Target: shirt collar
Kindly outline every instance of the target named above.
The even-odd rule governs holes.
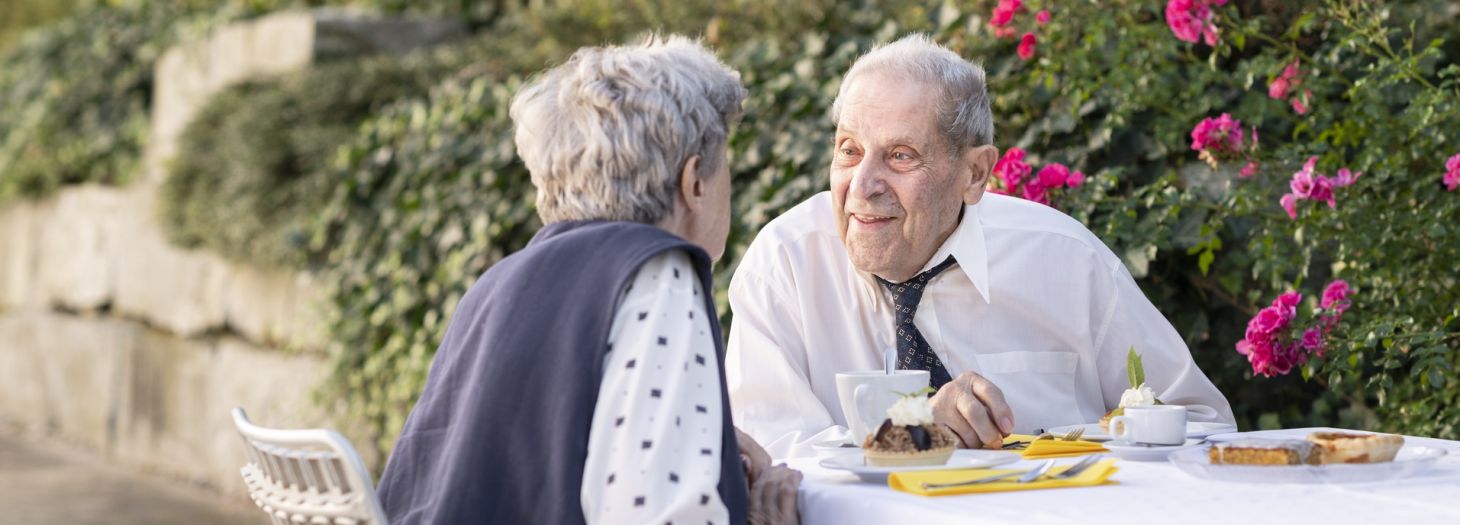
[[[926,263],[920,272],[926,271],[939,264],[949,256],[953,256],[957,262],[957,266],[970,280],[986,304],[991,304],[989,288],[988,252],[979,213],[979,205],[966,205],[961,221],[955,230]],[[876,277],[866,272],[855,270],[860,278],[863,294],[876,309],[881,310],[882,287],[877,283]]]

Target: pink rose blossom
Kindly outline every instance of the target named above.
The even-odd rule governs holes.
[[[1241,170],[1238,175],[1241,178],[1248,178],[1253,176],[1259,171],[1259,164],[1255,161],[1249,161]]]
[[[1022,0],[1001,0],[993,10],[989,24],[995,29],[995,33],[998,38],[1002,38],[1013,35],[1013,29],[1007,27],[1012,21],[1017,12],[1023,10]]]
[[[1337,171],[1337,175],[1333,180],[1333,185],[1336,187],[1346,187],[1355,183],[1362,173],[1358,172],[1352,172],[1347,168],[1342,168]]]
[[[1025,153],[1022,149],[1015,147],[1008,149],[1000,160],[996,162],[992,173],[1003,181],[1005,189],[1012,193],[1032,172],[1032,167],[1023,161]]]
[[[1270,334],[1281,328],[1285,327],[1287,322],[1279,309],[1275,307],[1267,307],[1258,312],[1257,316],[1253,318],[1252,325],[1261,333],[1266,333]]]
[[[1442,178],[1442,182],[1446,187],[1448,191],[1454,191],[1460,187],[1460,154],[1456,154],[1448,159],[1445,166],[1447,171]]]
[[[1047,187],[1032,182],[1024,186],[1024,199],[1042,204],[1049,205],[1050,201],[1048,197]]]
[[[1296,309],[1301,301],[1301,294],[1293,291],[1289,291],[1277,296],[1271,306],[1277,309],[1279,313],[1285,321],[1289,321],[1296,317]]]
[[[1072,171],[1066,181],[1066,185],[1072,188],[1080,186],[1085,181],[1085,174],[1077,170],[1076,171]]]
[[[1306,169],[1294,173],[1290,185],[1292,194],[1299,198],[1304,199],[1312,198],[1312,192],[1315,184],[1313,172]]]
[[[1225,113],[1216,118],[1205,118],[1194,127],[1190,133],[1192,140],[1191,149],[1200,152],[1200,158],[1215,167],[1219,160],[1236,156],[1241,151],[1244,141],[1241,121],[1231,118],[1230,114]]]
[[[1210,46],[1215,46],[1218,41],[1218,31],[1209,4],[1224,5],[1226,0],[1215,1],[1205,0],[1170,0],[1166,6],[1165,15],[1169,27],[1178,40],[1195,43],[1201,40]]]
[[[1034,56],[1037,43],[1037,39],[1033,32],[1026,32],[1021,38],[1017,48],[1017,53],[1020,58],[1024,60],[1029,60]]]
[[[1347,282],[1343,280],[1335,280],[1327,285],[1322,294],[1320,305],[1323,309],[1332,309],[1340,313],[1347,310],[1351,303],[1348,299],[1351,291]]]
[[[1303,348],[1312,351],[1317,351],[1321,352],[1322,349],[1321,334],[1318,328],[1310,328],[1305,330],[1302,336],[1301,343]]]
[[[1284,99],[1289,88],[1289,82],[1280,76],[1272,81],[1269,86],[1269,97],[1275,99]]]
[[[1069,171],[1067,167],[1058,163],[1051,163],[1040,170],[1037,175],[1037,182],[1042,186],[1049,188],[1063,186],[1069,178]]]
[[[1334,195],[1334,184],[1327,176],[1319,175],[1314,178],[1311,194],[1309,198],[1313,200],[1326,202],[1331,209],[1336,207],[1336,203]]]
[[[1290,218],[1295,220],[1297,217],[1297,211],[1296,207],[1297,197],[1293,194],[1289,193],[1280,198],[1280,204]]]
[[[1302,95],[1293,97],[1290,101],[1290,104],[1296,113],[1300,115],[1305,115],[1308,110],[1308,102],[1311,98],[1312,94],[1310,90],[1305,89]]]
[[[1040,25],[1045,25],[1049,23],[1051,19],[1051,14],[1047,9],[1045,10],[1040,10],[1036,15],[1036,22]]]

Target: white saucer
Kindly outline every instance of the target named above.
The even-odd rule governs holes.
[[[830,469],[849,471],[865,481],[876,483],[885,483],[887,475],[894,472],[926,471],[983,468],[1011,463],[1020,459],[1020,455],[1016,452],[975,449],[960,449],[955,451],[948,461],[941,465],[888,467],[866,465],[862,454],[858,453],[837,454],[820,462],[819,466]]]
[[[1133,461],[1163,461],[1173,452],[1202,444],[1203,439],[1190,438],[1180,445],[1150,445],[1134,444],[1121,441],[1108,441],[1102,445],[1113,454],[1122,459]]]
[[[819,457],[825,458],[850,453],[855,453],[859,455],[862,448],[846,440],[829,440],[814,443],[811,445]]]
[[[1217,434],[1236,432],[1238,427],[1226,423],[1206,422],[1187,422],[1187,438],[1203,438]],[[1056,434],[1063,434],[1079,429],[1084,429],[1084,433],[1079,439],[1097,442],[1109,441],[1113,438],[1096,423],[1078,425],[1069,425],[1050,428],[1048,432]]]

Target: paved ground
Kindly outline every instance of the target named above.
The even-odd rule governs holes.
[[[184,524],[257,525],[267,522],[262,513],[249,507],[228,505],[207,494],[122,471],[114,467],[96,464],[93,459],[77,452],[0,433],[0,522],[9,525],[56,524],[165,525]]]

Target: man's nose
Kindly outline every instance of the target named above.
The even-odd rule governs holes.
[[[854,197],[863,200],[869,200],[887,192],[886,173],[883,164],[869,158],[858,164],[853,173],[850,187]]]

